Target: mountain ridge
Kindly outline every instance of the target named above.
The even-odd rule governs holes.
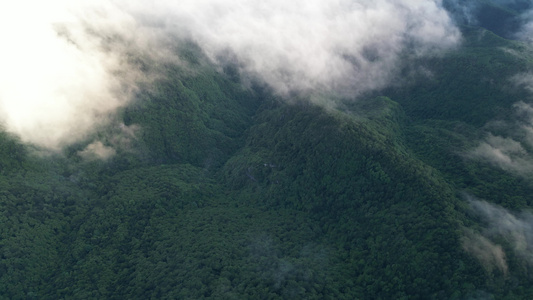
[[[513,119],[513,104],[531,97],[523,87],[515,88],[509,81],[513,75],[531,70],[532,56],[512,54],[530,49],[521,42],[507,40],[482,28],[462,27],[466,42],[461,47],[440,57],[419,60],[432,74],[407,85],[375,91],[354,101],[331,96],[333,105],[315,105],[328,98],[314,101],[311,94],[287,101],[260,84],[240,85],[238,70],[230,66],[219,68],[212,66],[193,44],[180,50],[188,65],[160,65],[164,76],[136,94],[136,100],[117,114],[118,123],[135,132],[133,138],[115,128],[102,128],[94,134],[106,146],[115,146],[116,154],[106,160],[84,158],[80,154],[90,140],[68,147],[61,153],[44,156],[3,131],[0,136],[0,222],[0,299],[128,298],[197,299],[205,298],[320,299],[528,299],[533,295],[527,262],[514,252],[512,241],[487,235],[483,219],[467,199],[477,196],[514,212],[531,209],[531,180],[467,156],[487,136],[489,122]],[[476,251],[467,251],[466,241],[498,245],[507,257],[505,270],[486,263]]]

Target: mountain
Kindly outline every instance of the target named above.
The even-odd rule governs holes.
[[[135,101],[118,112],[114,125],[100,127],[89,139],[69,146],[59,153],[45,154],[6,131],[0,134],[0,298],[5,299],[490,299],[529,299],[533,298],[531,215],[533,185],[529,166],[533,149],[528,140],[531,91],[526,82],[533,65],[531,46],[494,29],[502,27],[482,12],[479,24],[462,24],[463,44],[442,55],[412,58],[419,71],[404,67],[400,84],[369,92],[355,99],[324,93],[305,93],[288,97],[280,96],[259,81],[246,82],[235,66],[215,67],[194,43],[177,51],[185,64],[166,63],[155,67],[161,76],[136,90]],[[84,153],[94,137],[107,146],[117,145],[116,154],[104,160]],[[520,10],[483,0],[485,9],[507,23]]]

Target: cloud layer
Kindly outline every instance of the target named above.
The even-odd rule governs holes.
[[[1,120],[6,129],[19,135],[23,141],[47,148],[54,149],[79,140],[89,134],[96,124],[103,124],[110,113],[127,103],[131,92],[134,88],[132,79],[133,73],[124,71],[130,69],[120,51],[110,51],[104,47],[103,38],[90,31],[84,19],[90,15],[95,26],[102,26],[109,21],[105,16],[95,17],[93,7],[82,2],[76,7],[69,7],[66,3],[59,1],[44,2],[34,1],[19,1],[0,5],[0,35],[3,39],[0,60],[0,114]],[[126,24],[128,20],[118,19],[121,24]],[[105,11],[105,6],[98,7]]]
[[[532,9],[523,14],[521,17],[523,24],[524,24],[521,29],[518,33],[518,37],[521,39],[530,43],[533,43],[533,9]]]
[[[262,80],[281,95],[305,91],[328,91],[352,95],[386,86],[394,81],[397,70],[406,57],[428,55],[453,47],[460,41],[460,34],[439,1],[391,0],[364,1],[360,0],[296,0],[292,1],[270,0],[261,1],[241,0],[203,0],[163,1],[87,0],[75,1],[55,0],[49,1],[24,0],[0,4],[0,33],[3,38],[0,75],[0,118],[6,129],[20,136],[21,140],[53,150],[83,139],[95,129],[95,124],[103,124],[117,108],[127,105],[138,81],[144,76],[132,62],[137,58],[156,60],[173,59],[172,45],[178,38],[195,41],[213,62],[222,64],[230,62],[237,66],[244,75]]]
[[[389,84],[400,61],[408,46],[412,54],[421,55],[455,46],[460,38],[460,34],[438,1],[388,0],[369,1],[339,0],[328,1],[318,0],[296,0],[292,1],[268,0],[259,2],[248,0],[223,1],[219,0],[181,1],[169,9],[174,14],[167,19],[168,24],[187,34],[198,43],[212,60],[222,62],[235,59],[245,73],[256,75],[284,95],[292,91],[319,90],[347,91],[353,93],[379,88]],[[163,5],[160,10],[169,8]]]

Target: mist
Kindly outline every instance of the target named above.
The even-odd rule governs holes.
[[[180,63],[171,45],[185,40],[195,42],[213,64],[221,66],[228,63],[237,66],[243,77],[262,81],[282,97],[304,92],[336,93],[355,98],[361,93],[385,87],[395,81],[398,69],[411,57],[434,55],[456,47],[460,41],[460,33],[439,1],[390,0],[368,1],[356,0],[266,1],[234,0],[230,1],[210,0],[170,2],[124,1],[71,1],[55,0],[44,3],[32,0],[0,4],[0,17],[3,45],[0,57],[0,119],[6,130],[19,136],[22,141],[45,149],[58,150],[65,146],[88,138],[98,127],[112,124],[113,114],[120,108],[129,104],[140,81],[148,81],[158,74],[145,74],[130,58]]]
[[[465,25],[479,25],[484,26],[498,34],[502,35],[506,38],[516,39],[530,42],[533,41],[531,37],[533,33],[533,6],[529,0],[490,0],[486,1],[476,0],[472,1],[450,0],[443,0],[444,5],[450,12],[453,18],[457,23]],[[493,18],[486,18],[487,14],[493,15]],[[494,17],[495,12],[499,17]]]
[[[469,157],[487,162],[501,169],[522,175],[530,175],[533,171],[533,161],[524,147],[520,142],[508,137],[495,136],[489,133],[487,138],[468,155]]]
[[[469,229],[465,229],[462,239],[462,245],[464,250],[474,256],[488,273],[492,273],[495,269],[499,270],[502,274],[507,275],[509,269],[505,253],[501,246],[494,243],[484,236]]]
[[[522,262],[529,267],[533,267],[533,215],[529,212],[525,211],[519,212],[512,212],[502,207],[473,197],[469,197],[468,201],[473,212],[479,216],[482,222],[482,229],[478,233],[470,229],[465,230],[465,234],[463,240],[463,248],[477,258],[489,273],[494,269],[499,269],[503,274],[507,274],[509,268],[506,261],[506,254],[503,246],[510,251]]]
[[[525,177],[533,177],[533,108],[532,104],[522,101],[518,101],[513,106],[514,111],[511,120],[507,121],[491,122],[497,126],[489,124],[487,128],[494,127],[501,134],[497,135],[489,131],[485,139],[478,144],[478,146],[465,155],[466,157],[488,163],[500,169]],[[510,80],[515,88],[522,89],[533,94],[533,76],[530,72],[514,75]]]

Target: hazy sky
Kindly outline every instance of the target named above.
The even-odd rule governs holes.
[[[196,42],[214,63],[223,63],[229,58],[239,65],[243,74],[263,80],[282,96],[294,91],[328,91],[356,96],[362,92],[386,86],[395,80],[396,71],[407,56],[432,55],[440,51],[455,47],[460,41],[460,34],[439,1],[399,0],[295,0],[291,1],[273,0],[256,1],[246,0],[118,1],[88,0],[74,1],[54,0],[46,1],[22,0],[3,2],[0,6],[0,33],[3,39],[0,60],[0,117],[8,131],[15,133],[24,141],[54,150],[84,138],[94,130],[95,126],[104,124],[117,108],[127,105],[138,81],[146,77],[125,59],[126,55],[150,56],[152,60],[169,58],[168,43],[185,37]]]

